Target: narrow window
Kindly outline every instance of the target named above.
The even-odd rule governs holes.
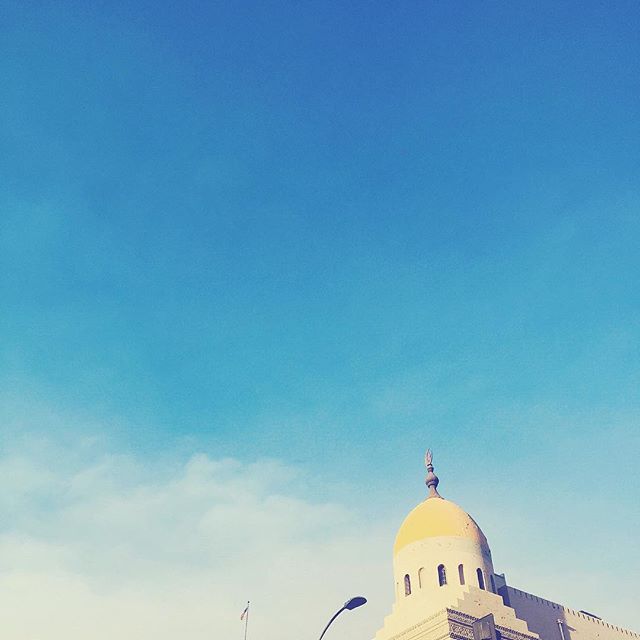
[[[458,567],[459,579],[460,585],[464,585],[465,583],[464,571],[463,564],[460,564]]]
[[[422,588],[423,586],[423,580],[424,568],[420,568],[418,572],[419,588]]]
[[[479,588],[484,590],[485,588],[484,578],[483,573],[481,568],[477,568],[477,574],[478,584]]]
[[[411,594],[411,585],[410,578],[409,574],[406,574],[404,578],[405,590],[405,596],[407,596]]]
[[[437,567],[439,586],[443,586],[447,584],[446,573],[445,566],[442,564]]]
[[[493,574],[490,574],[490,582],[491,590],[493,593],[497,593],[496,588],[495,582]]]

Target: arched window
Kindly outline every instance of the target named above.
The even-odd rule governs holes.
[[[443,586],[447,584],[446,573],[445,566],[442,564],[437,567],[439,586]]]
[[[419,588],[422,588],[423,586],[423,580],[424,572],[424,568],[420,568],[418,572]]]
[[[481,568],[477,568],[477,574],[478,584],[479,588],[484,590],[485,589],[485,585],[483,573]]]
[[[409,574],[406,574],[404,578],[405,590],[405,596],[407,596],[411,594],[411,583]]]
[[[463,564],[460,564],[458,567],[459,581],[460,585],[464,585],[465,583],[464,571]]]
[[[497,593],[496,588],[495,582],[493,574],[490,574],[490,582],[491,590],[493,593]]]

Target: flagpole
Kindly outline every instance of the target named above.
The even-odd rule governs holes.
[[[244,640],[247,640],[247,632],[249,616],[249,607],[250,603],[248,600],[247,604],[245,620]]]

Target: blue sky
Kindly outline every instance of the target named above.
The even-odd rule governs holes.
[[[273,459],[298,470],[287,491],[318,503],[335,502],[395,529],[403,514],[423,495],[421,459],[425,446],[433,446],[444,494],[465,505],[488,530],[498,565],[512,565],[521,585],[563,602],[572,596],[543,575],[567,554],[554,540],[570,537],[574,546],[562,570],[586,571],[585,558],[600,550],[590,576],[606,576],[632,542],[621,520],[638,527],[636,463],[640,413],[639,175],[640,157],[638,3],[531,3],[277,3],[30,3],[4,2],[1,21],[0,98],[0,383],[3,417],[0,430],[7,454],[36,460],[31,443],[43,440],[55,455],[98,433],[102,454],[132,456],[139,469],[185,464],[195,453],[248,465]],[[598,611],[621,613],[595,586],[576,593]],[[547,566],[522,554],[516,541],[533,533]],[[504,510],[510,511],[513,530],[503,528]],[[93,448],[86,465],[100,458]],[[572,582],[588,583],[586,572]]]

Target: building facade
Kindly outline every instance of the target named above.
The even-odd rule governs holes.
[[[488,541],[474,519],[456,504],[443,498],[438,492],[439,481],[434,472],[431,454],[429,450],[426,457],[428,497],[409,513],[398,531],[393,550],[393,564],[395,587],[395,604],[374,640],[542,640],[640,640],[640,634],[612,625],[589,613],[570,609],[507,585],[503,575],[495,573]]]

